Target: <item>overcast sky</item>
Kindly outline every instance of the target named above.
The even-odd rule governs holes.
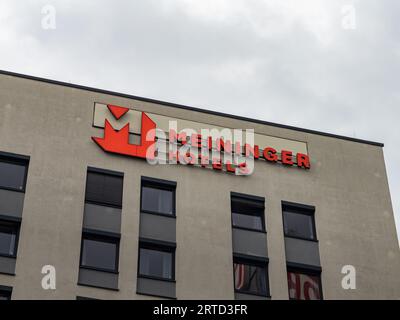
[[[208,0],[50,1],[30,1],[0,0],[0,69],[80,84],[271,121],[385,143],[385,155],[398,231],[400,227],[400,131],[398,122],[400,117],[400,1],[394,0]],[[55,20],[51,18],[54,8]]]

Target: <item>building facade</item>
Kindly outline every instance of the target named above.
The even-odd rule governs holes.
[[[187,107],[158,101],[16,74],[2,71],[0,75],[0,299],[176,299],[400,299],[400,256],[383,154],[382,144]],[[153,127],[166,130],[170,120],[176,121],[179,130],[185,128],[254,129],[254,144],[240,147],[244,158],[254,156],[254,170],[249,174],[235,174],[244,168],[238,163],[200,165],[168,164],[150,164],[144,158],[148,149],[144,136]],[[219,152],[229,149],[220,142]],[[177,135],[180,147],[186,143]],[[187,141],[194,143],[193,134]]]

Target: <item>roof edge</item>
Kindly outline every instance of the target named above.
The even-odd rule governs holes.
[[[83,90],[104,94],[110,95],[152,103],[159,104],[170,107],[184,109],[189,111],[193,111],[244,121],[281,128],[296,131],[312,134],[328,137],[344,140],[381,147],[385,147],[383,143],[361,139],[314,130],[276,123],[235,115],[225,113],[221,112],[178,104],[154,99],[141,97],[133,95],[96,88],[80,85],[54,80],[28,75],[13,72],[4,70],[0,70],[0,74],[10,76],[32,80],[46,83],[68,87]]]

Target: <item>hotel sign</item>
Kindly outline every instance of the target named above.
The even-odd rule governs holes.
[[[107,152],[133,157],[146,159],[150,164],[179,164],[196,166],[241,175],[250,175],[254,170],[254,160],[263,160],[269,163],[277,164],[304,169],[310,169],[310,162],[306,143],[287,139],[260,134],[255,134],[253,129],[240,129],[224,128],[199,122],[182,119],[174,119],[167,116],[142,112],[119,106],[107,104],[95,103],[93,125],[104,129],[104,137],[92,137],[93,141],[101,148]]]

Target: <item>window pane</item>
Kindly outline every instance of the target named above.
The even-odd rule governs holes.
[[[304,274],[305,273],[288,272],[287,275],[288,279],[289,297],[290,299],[305,300],[321,300],[320,276]]]
[[[284,221],[285,235],[299,237],[309,239],[314,239],[313,217],[311,215],[289,212],[284,212]]]
[[[236,213],[232,213],[232,216],[233,226],[246,228],[258,230],[263,230],[262,224],[262,220],[260,216],[247,215],[243,214]]]
[[[82,260],[81,265],[85,266],[105,269],[112,270],[116,270],[117,243],[105,242],[100,240],[84,239],[83,247],[82,252]]]
[[[7,255],[14,255],[15,253],[16,232],[16,229],[10,226],[4,226],[0,225],[0,254]]]
[[[232,222],[233,226],[247,228],[257,230],[264,230],[263,220],[264,212],[264,207],[262,203],[245,199],[239,198],[232,198],[231,202],[232,218]]]
[[[7,291],[0,291],[0,300],[10,300],[11,298],[11,292]]]
[[[87,177],[86,196],[86,200],[93,201],[98,203],[111,204],[113,205],[122,206],[122,201],[123,179],[122,177],[105,174],[90,172],[88,172]]]
[[[250,265],[244,264],[234,263],[235,289],[249,293],[267,296],[267,285],[266,268],[264,267]]]
[[[171,190],[167,190],[143,186],[142,189],[142,210],[144,210],[159,213],[170,214],[174,214],[173,206],[173,202],[174,192]]]
[[[172,260],[173,254],[170,252],[161,251],[143,248],[140,248],[140,269],[139,271],[140,275],[144,275],[151,276],[168,279],[173,279],[172,270]]]
[[[23,190],[24,186],[26,166],[22,164],[4,162],[0,161],[0,186],[19,190]]]

